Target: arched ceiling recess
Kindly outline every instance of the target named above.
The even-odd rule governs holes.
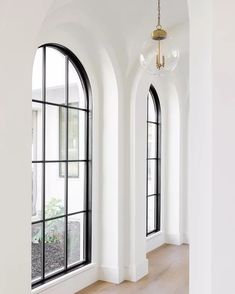
[[[77,20],[79,23],[79,15],[84,14],[89,19],[91,27],[93,25],[94,32],[98,29],[103,32],[108,42],[116,52],[118,59],[118,63],[123,70],[123,74],[128,74],[133,65],[138,62],[138,57],[141,51],[142,46],[144,42],[149,35],[156,24],[157,9],[156,0],[102,0],[98,1],[90,0],[54,0],[54,5],[52,6],[48,16],[57,10],[62,10],[69,11],[66,8],[70,7],[71,11],[78,11]],[[178,25],[178,24],[187,22],[188,18],[188,13],[187,0],[161,0],[162,12],[162,25],[168,29]]]

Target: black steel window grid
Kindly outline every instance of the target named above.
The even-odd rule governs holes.
[[[63,163],[63,158],[62,153],[63,146],[62,148],[63,140],[62,132],[64,124],[66,125],[66,114],[65,116],[62,110],[64,108],[59,108],[59,157],[60,161],[59,168],[59,177],[64,178],[65,175],[62,167]],[[77,169],[75,172],[68,174],[68,177],[71,178],[78,178],[79,176],[79,163],[78,161]],[[68,106],[72,106],[73,107],[73,106],[78,103],[69,103]],[[79,145],[77,149],[78,156],[79,158]],[[78,133],[78,138],[79,136],[79,131]],[[70,109],[74,109],[75,108],[70,108]],[[75,162],[77,162],[76,159]],[[69,146],[69,143],[68,144]],[[68,148],[69,150],[69,147]]]
[[[161,230],[161,109],[159,100],[158,95],[154,87],[151,85],[147,99],[147,161],[147,165],[146,163],[147,168],[146,175],[147,173],[146,190],[146,236],[148,236],[158,232]],[[149,157],[149,127],[151,124],[156,126],[156,157]],[[154,162],[156,174],[155,180],[155,184],[156,190],[154,194],[150,194],[148,186],[149,170],[149,162]],[[153,197],[154,201],[154,217],[155,215],[154,224],[154,228],[149,231],[149,218],[148,211],[149,213],[148,203],[149,197]],[[149,117],[149,99],[152,99],[154,107],[155,119],[154,121],[151,121]]]
[[[89,80],[85,70],[83,66],[74,54],[69,50],[61,45],[53,44],[46,44],[41,46],[43,54],[42,71],[42,100],[31,99],[33,103],[40,104],[42,107],[42,160],[33,160],[32,164],[42,164],[42,219],[37,221],[32,222],[32,226],[36,224],[42,224],[42,278],[36,280],[36,282],[32,282],[32,289],[50,280],[70,272],[90,263],[91,261],[91,237],[92,233],[91,229],[92,223],[91,174],[92,163],[91,158],[92,149],[91,142],[91,90]],[[63,160],[46,160],[46,108],[47,104],[53,106],[59,109],[64,108],[66,111],[66,158]],[[46,165],[51,163],[65,164],[65,213],[56,217],[46,218],[45,212],[46,194],[45,190],[46,172]],[[64,263],[64,269],[49,275],[46,275],[45,270],[45,238],[46,222],[55,220],[58,219],[65,219],[65,242],[64,246],[65,250]],[[46,92],[47,88],[46,81],[46,48],[52,48],[57,50],[64,55],[65,59],[65,104],[59,104],[46,101]],[[85,135],[84,139],[86,147],[85,148],[85,158],[76,160],[69,160],[68,147],[68,117],[69,109],[75,109],[79,112],[86,112],[85,125]],[[84,163],[85,167],[84,175],[85,181],[84,210],[71,213],[68,212],[68,163]],[[69,266],[68,261],[68,217],[83,214],[84,216],[84,236],[83,253],[84,259],[74,265]],[[86,108],[81,108],[70,105],[68,100],[69,94],[69,61],[73,65],[82,83],[83,89],[85,94],[86,104]]]

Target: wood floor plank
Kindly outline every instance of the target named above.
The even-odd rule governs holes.
[[[187,245],[178,246],[170,245],[164,245],[156,250],[155,250],[148,254],[149,264],[149,274],[136,283],[125,281],[119,285],[115,285],[110,283],[99,281],[85,289],[76,293],[83,294],[94,294],[92,293],[105,294],[109,293],[114,294],[128,294],[132,293],[151,294],[189,294],[189,262],[188,253],[189,249]]]

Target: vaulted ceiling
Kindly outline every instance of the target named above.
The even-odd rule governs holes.
[[[157,22],[157,0],[101,0],[97,1],[93,0],[54,0],[54,4],[51,8],[51,11],[55,11],[58,9],[61,11],[60,18],[66,14],[69,15],[72,13],[76,15],[77,21],[80,22],[82,17],[85,16],[90,25],[93,27],[92,31],[98,35],[98,31],[102,32],[102,34],[117,53],[117,56],[121,54],[126,54],[126,59],[122,66],[126,68],[127,64],[131,62],[131,60],[138,60],[142,45],[147,38],[149,37]],[[161,0],[162,24],[164,28],[169,29],[179,24],[187,22],[188,18],[187,0]],[[69,7],[71,9],[65,9]]]

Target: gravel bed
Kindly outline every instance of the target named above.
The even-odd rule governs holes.
[[[58,242],[45,243],[45,272],[50,273],[64,267],[65,260],[64,255],[64,241],[57,241]],[[69,253],[68,256],[68,263],[70,264],[76,262],[80,260],[80,238],[79,234],[80,228],[80,222],[71,222],[69,225],[69,235],[71,240],[68,248]],[[43,246],[42,243],[32,242],[32,280],[34,280],[41,277],[42,249]],[[63,235],[61,239],[63,240]]]
[[[64,266],[64,247],[59,244],[45,244],[45,272],[48,273],[52,272],[55,270],[59,269]],[[42,244],[34,243],[32,243],[32,279],[35,279],[41,276],[41,260]]]

